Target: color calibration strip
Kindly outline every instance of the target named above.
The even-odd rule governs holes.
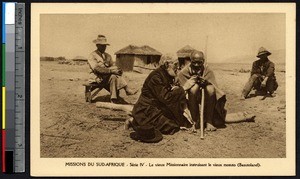
[[[25,43],[25,3],[14,3],[8,2],[2,4],[2,23],[2,40],[2,94],[2,172],[7,173],[25,172],[25,97],[24,99],[25,91],[25,49],[24,51]]]

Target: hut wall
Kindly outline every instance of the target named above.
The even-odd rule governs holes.
[[[191,62],[189,61],[191,61],[189,57],[185,57],[183,58],[178,58],[179,66],[181,69],[185,66]]]
[[[147,63],[147,56],[145,55],[135,55],[134,57],[135,61],[134,59],[134,65],[137,66],[145,66]]]
[[[160,57],[162,56],[156,55],[155,56],[151,56],[151,63],[153,66],[154,67],[158,67],[159,65]]]
[[[121,55],[117,55],[116,60],[116,66],[117,66],[123,70],[124,71],[132,71],[133,69],[133,65],[135,60],[134,55],[126,54],[119,54]]]

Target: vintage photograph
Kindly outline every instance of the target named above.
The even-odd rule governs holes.
[[[287,120],[296,120],[287,118],[287,62],[294,59],[287,59],[287,15],[283,12],[219,12],[202,12],[200,7],[197,12],[164,12],[126,13],[122,12],[92,13],[85,11],[81,13],[39,13],[39,30],[38,59],[31,59],[31,63],[38,63],[39,93],[39,117],[38,133],[39,137],[39,155],[41,159],[78,158],[177,159],[193,159],[197,158],[208,159],[258,159],[287,159]],[[258,168],[259,162],[244,162],[247,165]]]

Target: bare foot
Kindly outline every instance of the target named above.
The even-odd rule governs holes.
[[[136,94],[138,91],[139,90],[135,90],[127,89],[125,90],[126,92],[127,97],[128,96]]]
[[[247,98],[242,94],[241,93],[240,100],[245,100]]]
[[[185,130],[193,133],[197,133],[195,126],[194,124],[191,128],[184,127],[180,127],[181,130]]]
[[[248,122],[255,122],[255,118],[256,116],[247,112],[245,112],[243,113],[245,121]]]
[[[130,118],[126,119],[126,120],[124,124],[124,128],[125,130],[129,130],[130,126],[131,128],[131,123],[133,120],[133,118]]]
[[[212,125],[213,124],[207,123],[205,130],[210,132],[215,131],[218,129]]]

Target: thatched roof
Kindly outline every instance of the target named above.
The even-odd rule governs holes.
[[[190,53],[195,50],[194,48],[188,45],[185,46],[177,51],[177,56],[180,58],[190,57]]]
[[[140,55],[157,55],[161,56],[163,54],[161,53],[155,49],[147,45],[141,46],[129,45],[125,47],[116,52],[115,51],[115,55],[125,54]]]
[[[77,56],[72,59],[74,61],[87,61],[87,58],[86,58],[82,56]]]

